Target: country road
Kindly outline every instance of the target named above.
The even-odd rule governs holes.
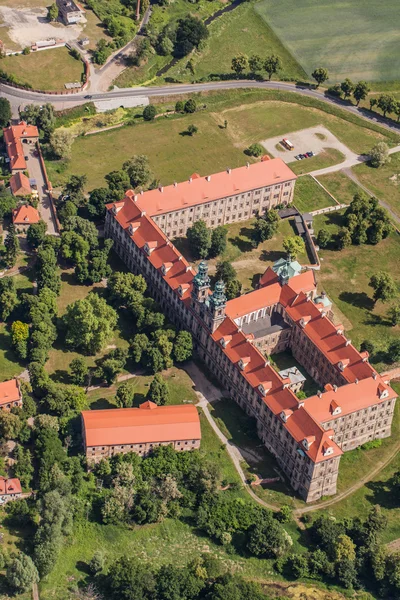
[[[162,96],[171,96],[201,92],[237,89],[265,89],[292,92],[322,101],[327,104],[337,106],[372,123],[377,124],[389,130],[400,134],[400,124],[385,118],[364,108],[356,107],[338,98],[327,96],[321,91],[292,83],[269,81],[233,80],[215,82],[169,85],[150,87],[141,87],[117,89],[106,92],[88,94],[84,92],[76,94],[66,95],[36,93],[31,91],[14,88],[3,83],[0,84],[0,92],[2,97],[8,98],[14,110],[21,104],[30,103],[42,104],[50,101],[58,111],[87,102],[89,99],[93,101],[107,99],[142,98],[151,98]]]

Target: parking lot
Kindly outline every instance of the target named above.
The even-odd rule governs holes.
[[[264,147],[272,156],[281,158],[287,163],[293,162],[299,154],[305,154],[308,152],[313,152],[315,156],[327,148],[333,148],[343,153],[346,157],[353,153],[342,143],[324,126],[317,126],[295,132],[290,132],[283,135],[268,139],[260,142]],[[281,143],[283,138],[288,139],[294,146],[294,150],[287,150]]]

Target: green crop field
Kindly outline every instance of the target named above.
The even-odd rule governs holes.
[[[374,0],[342,0],[333,2],[332,0],[302,0],[301,2],[293,0],[263,0],[255,6],[258,12],[272,28],[303,68],[309,75],[317,67],[322,66],[328,68],[331,77],[330,81],[339,81],[346,77],[356,80],[381,81],[400,80],[400,65],[396,58],[400,42],[400,30],[398,26],[399,12],[399,0],[388,0],[381,2]]]

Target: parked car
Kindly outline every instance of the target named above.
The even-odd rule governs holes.
[[[314,155],[315,154],[311,151],[306,153],[307,155],[307,157],[313,157]]]
[[[301,160],[301,155],[296,155],[295,158],[297,160]]]

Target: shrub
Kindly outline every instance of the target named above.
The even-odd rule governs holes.
[[[265,150],[262,145],[258,143],[255,143],[251,145],[244,151],[246,155],[255,157],[259,157],[265,153]]]
[[[148,121],[152,121],[155,118],[157,111],[155,106],[150,104],[151,105],[146,106],[143,111],[143,116],[144,120]]]

